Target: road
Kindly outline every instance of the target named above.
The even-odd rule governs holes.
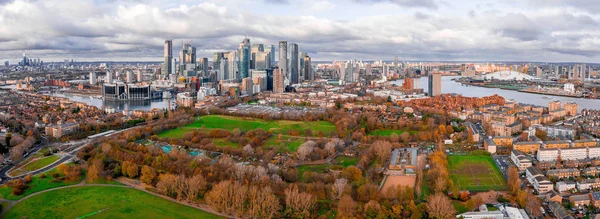
[[[42,168],[32,172],[15,177],[12,177],[7,174],[9,170],[19,163],[24,161],[31,156],[47,145],[47,139],[42,136],[41,139],[41,143],[37,145],[33,148],[18,162],[6,166],[0,170],[0,185],[1,185],[10,180],[21,178],[29,174],[34,175],[42,173],[50,170],[54,168],[63,163],[67,162],[73,158],[75,158],[78,151],[87,145],[105,137],[101,137],[94,139],[83,139],[70,141],[66,143],[58,143],[57,148],[63,149],[63,157],[48,166]],[[116,134],[138,127],[145,125],[145,123],[141,123],[136,126],[125,129],[119,130],[111,134],[112,135]]]

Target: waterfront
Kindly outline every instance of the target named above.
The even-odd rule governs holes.
[[[108,107],[114,107],[116,112],[126,111],[139,110],[148,111],[154,108],[163,109],[168,108],[168,100],[160,99],[153,100],[127,101],[105,101],[101,99],[93,98],[88,96],[78,95],[67,93],[53,93],[52,96],[68,98],[73,101],[83,102],[89,105],[95,106],[101,109]],[[170,99],[172,109],[175,105],[174,99]]]
[[[458,76],[447,76],[442,78],[442,93],[455,93],[470,97],[478,97],[489,96],[497,94],[507,99],[512,99],[519,103],[523,103],[544,106],[548,107],[548,103],[554,100],[558,100],[563,103],[572,102],[579,104],[579,111],[585,108],[590,109],[600,109],[600,100],[576,98],[557,96],[552,96],[529,93],[514,91],[516,90],[508,90],[496,88],[489,88],[463,85],[451,80],[455,78],[461,78]],[[424,92],[428,92],[428,77],[420,77],[417,81],[417,88],[422,88]],[[400,86],[402,85],[403,80],[398,80],[390,83]],[[543,98],[548,97],[550,98]]]

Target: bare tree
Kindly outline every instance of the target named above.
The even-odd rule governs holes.
[[[306,160],[308,155],[313,152],[314,148],[316,145],[317,144],[313,141],[308,141],[299,146],[299,147],[296,153],[299,160]]]
[[[456,211],[451,203],[451,200],[446,196],[442,193],[437,193],[434,195],[430,195],[427,199],[427,210],[431,218],[448,219],[455,218],[455,215]]]
[[[290,217],[297,217],[306,218],[310,217],[312,211],[316,205],[316,198],[311,194],[303,192],[299,192],[296,185],[292,185],[285,190],[285,194],[286,210]]]
[[[338,180],[337,178],[333,185],[333,189],[335,198],[338,199],[342,196],[345,190],[347,183],[347,179],[343,178],[339,178]]]
[[[374,154],[379,157],[382,162],[386,160],[389,156],[391,153],[392,145],[387,141],[378,141],[374,142],[371,148],[372,149]]]
[[[344,195],[340,200],[338,204],[338,211],[340,218],[342,218],[351,217],[355,215],[356,206],[356,202],[352,199],[352,197],[348,195]]]

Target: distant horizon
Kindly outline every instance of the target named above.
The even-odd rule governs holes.
[[[600,65],[600,63],[586,62],[555,62],[533,61],[462,61],[440,60],[399,60],[399,62],[408,62],[413,63],[417,62],[428,63],[468,63],[472,64],[503,63],[501,64],[510,63],[528,63],[551,64],[585,64]],[[130,60],[117,61],[103,60],[90,61],[86,60],[80,61],[75,59],[72,60],[78,63],[148,63],[159,64],[164,62],[159,60],[157,61]],[[353,60],[365,62],[371,62],[382,61],[387,63],[391,63],[395,60],[371,59],[367,60],[355,59],[348,59],[346,60],[312,60],[312,64],[317,63],[321,64],[336,61],[344,61]],[[57,63],[64,63],[65,59],[58,61],[46,61],[43,59],[40,60],[47,64],[52,62]],[[10,65],[16,65],[19,63],[17,61],[13,62],[8,61]],[[201,58],[208,58],[211,63],[213,61],[209,57],[198,57]],[[8,60],[4,60],[1,64]],[[72,59],[68,59],[69,61]]]

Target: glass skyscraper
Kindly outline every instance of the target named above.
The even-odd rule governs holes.
[[[238,65],[240,78],[241,79],[249,77],[250,64],[251,48],[250,40],[246,37],[240,45],[239,50],[239,67]]]

